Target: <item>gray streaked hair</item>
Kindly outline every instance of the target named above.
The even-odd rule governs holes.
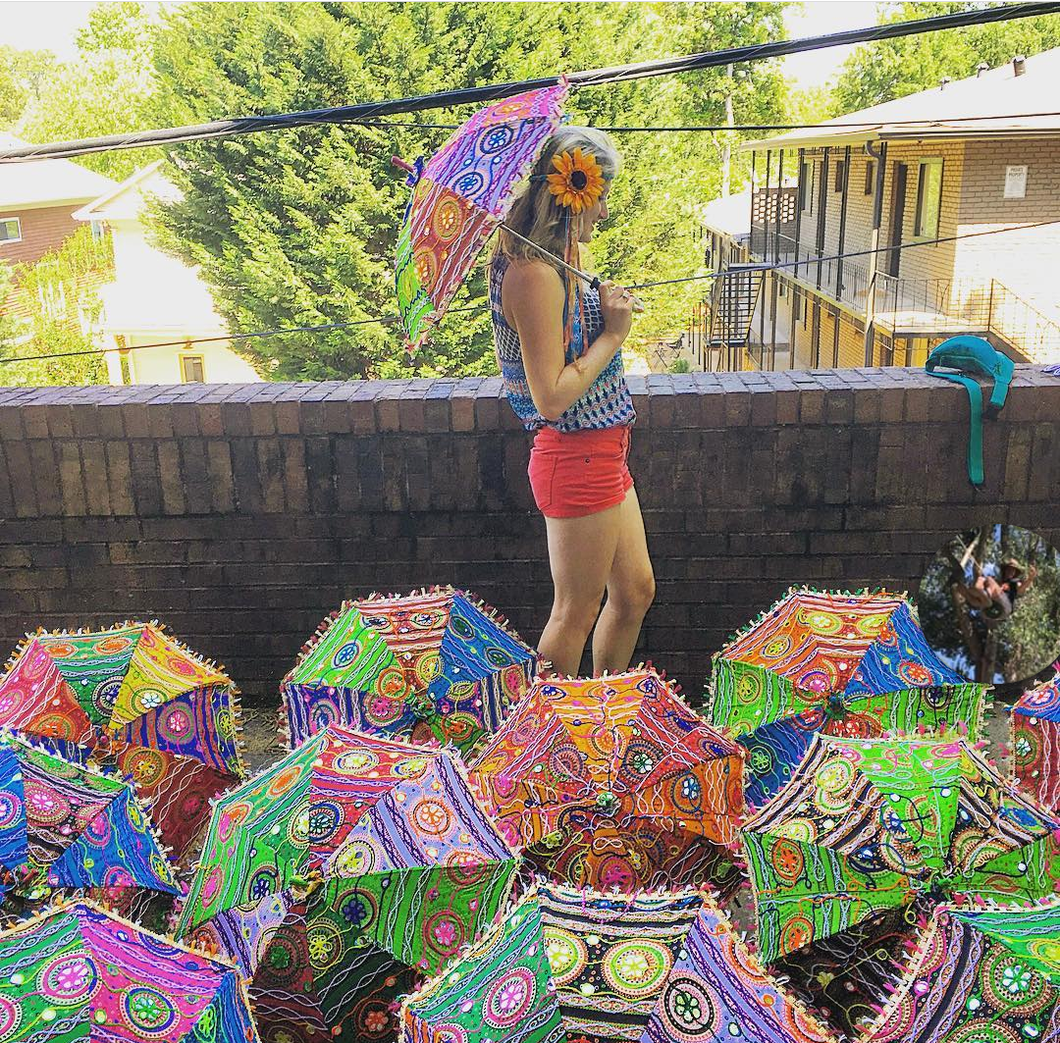
[[[580,148],[583,153],[591,153],[599,164],[605,181],[612,181],[620,166],[620,155],[607,134],[597,128],[578,126],[561,126],[547,142],[532,170],[531,175],[509,212],[505,222],[516,231],[559,257],[564,257],[567,243],[567,209],[556,203],[544,177],[554,171],[552,160],[554,156]],[[550,263],[549,258],[506,232],[502,227],[499,231],[494,253],[510,259],[535,259]]]

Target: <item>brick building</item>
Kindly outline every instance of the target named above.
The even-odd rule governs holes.
[[[116,182],[63,158],[0,165],[0,264],[22,265],[33,264],[44,255],[57,249],[82,226],[73,216],[76,210],[114,188]],[[0,134],[0,148],[15,148],[27,143],[6,134]]]
[[[981,334],[1018,361],[1060,362],[1060,313],[1050,259],[1060,259],[1060,116],[1041,113],[1060,88],[1060,48],[953,82],[808,128],[745,144],[753,158],[753,186],[743,246],[731,230],[706,224],[713,269],[726,272],[699,309],[693,346],[703,369],[773,369],[873,365],[921,365],[933,345],[956,333]]]

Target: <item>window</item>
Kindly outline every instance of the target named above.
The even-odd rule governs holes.
[[[798,188],[799,196],[799,210],[812,212],[813,186],[813,180],[814,166],[812,162],[802,162]]]
[[[835,166],[834,191],[839,193],[843,192],[846,175],[846,163],[842,160],[838,160]]]
[[[0,218],[0,243],[19,242],[22,240],[20,219],[16,217],[10,217],[8,218]]]
[[[204,357],[201,355],[183,355],[180,357],[181,375],[182,381],[187,382],[205,382],[204,367]]]
[[[864,195],[873,195],[875,188],[875,181],[876,169],[874,161],[867,161],[866,166],[864,188]]]
[[[916,217],[914,235],[919,238],[930,239],[937,238],[938,234],[943,166],[943,159],[932,159],[923,161],[919,165]]]
[[[90,223],[92,237],[94,241],[99,241],[103,239],[105,234],[105,226],[103,222],[98,220],[92,220]]]

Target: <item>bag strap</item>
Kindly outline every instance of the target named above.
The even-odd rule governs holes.
[[[968,453],[967,464],[969,479],[974,486],[981,486],[984,481],[982,446],[982,390],[977,381],[960,373],[948,372],[940,372],[929,368],[928,375],[963,385],[967,389],[970,411]],[[1000,397],[1003,404],[1008,385],[1006,381]],[[995,382],[995,395],[998,386]],[[992,405],[995,396],[990,399]]]

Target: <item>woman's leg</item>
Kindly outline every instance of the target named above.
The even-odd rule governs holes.
[[[642,514],[635,488],[631,488],[620,506],[620,531],[611,571],[607,581],[607,601],[599,617],[593,636],[594,674],[622,672],[628,668],[645,615],[655,596],[655,580],[648,550]]]
[[[551,662],[556,673],[577,676],[588,635],[597,619],[619,541],[623,503],[597,513],[577,518],[546,518],[550,566],[554,587],[554,599],[551,614],[538,644],[542,658]]]

